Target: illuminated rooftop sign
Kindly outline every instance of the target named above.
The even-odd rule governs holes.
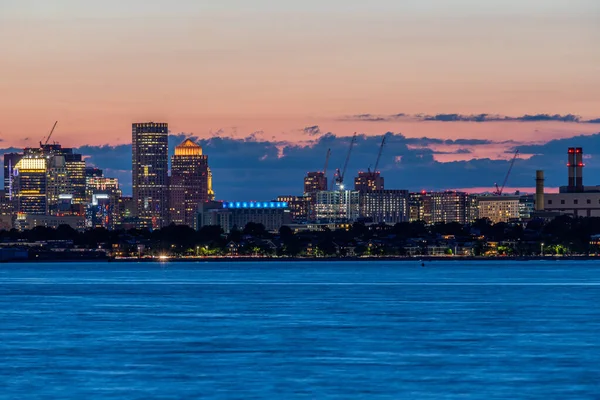
[[[232,209],[282,209],[288,207],[288,202],[223,202],[223,208]]]

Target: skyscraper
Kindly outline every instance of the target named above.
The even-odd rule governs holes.
[[[142,227],[157,229],[166,225],[168,217],[168,123],[132,123],[132,176],[133,196],[135,207],[135,211]]]
[[[214,194],[212,187],[211,171],[208,165],[208,156],[203,154],[202,147],[189,139],[187,139],[175,148],[174,155],[171,160],[171,175],[169,191],[170,195],[170,222],[181,225],[195,226],[196,215],[198,211],[199,204],[214,199]]]
[[[122,193],[117,178],[111,178],[102,176],[101,170],[97,170],[90,176],[86,177],[86,194],[87,198],[86,219],[86,226],[90,228],[103,227],[112,230],[120,223],[121,215],[120,209]]]
[[[17,153],[8,153],[4,155],[4,178],[5,198],[7,202],[12,203],[13,201],[13,194],[14,190],[13,186],[14,174],[14,169],[16,165],[21,159],[23,156],[23,154]]]
[[[47,211],[47,171],[48,167],[46,158],[42,156],[30,155],[26,155],[16,164],[15,169],[13,184],[15,200],[15,210],[20,213],[28,214],[45,215]]]

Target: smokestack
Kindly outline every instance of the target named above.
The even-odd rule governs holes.
[[[536,170],[536,183],[535,206],[535,211],[544,211],[544,170]]]
[[[575,149],[575,180],[576,192],[584,192],[583,179],[583,152],[582,148],[579,147]]]
[[[567,191],[570,192],[574,192],[575,190],[575,148],[568,148],[568,161],[567,165],[568,169],[568,186]]]

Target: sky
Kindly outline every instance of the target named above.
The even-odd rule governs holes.
[[[349,175],[374,164],[382,134],[393,135],[382,156],[381,167],[389,184],[412,190],[487,187],[503,179],[513,152],[518,148],[521,154],[510,182],[514,187],[530,187],[537,167],[550,170],[564,161],[561,152],[553,158],[547,157],[548,146],[594,140],[600,129],[600,24],[600,2],[593,0],[369,0],[305,0],[300,2],[261,0],[107,0],[100,2],[73,0],[0,0],[0,154],[35,144],[59,121],[53,139],[64,145],[85,149],[88,160],[120,177],[126,193],[130,187],[130,155],[117,152],[131,143],[131,123],[146,121],[168,122],[175,141],[190,135],[203,143],[213,169],[217,197],[262,199],[281,194],[299,194],[304,172],[323,168],[326,146],[332,146],[332,167],[340,167],[347,151],[347,140],[355,131],[364,136],[350,162]],[[549,186],[561,185],[566,172],[558,171],[547,179]],[[589,169],[594,168],[593,141],[586,152]],[[267,184],[260,192],[252,180],[258,179]]]

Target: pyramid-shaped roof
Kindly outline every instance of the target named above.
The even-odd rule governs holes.
[[[175,148],[175,156],[197,156],[202,155],[202,147],[188,138],[186,139],[180,144]]]

